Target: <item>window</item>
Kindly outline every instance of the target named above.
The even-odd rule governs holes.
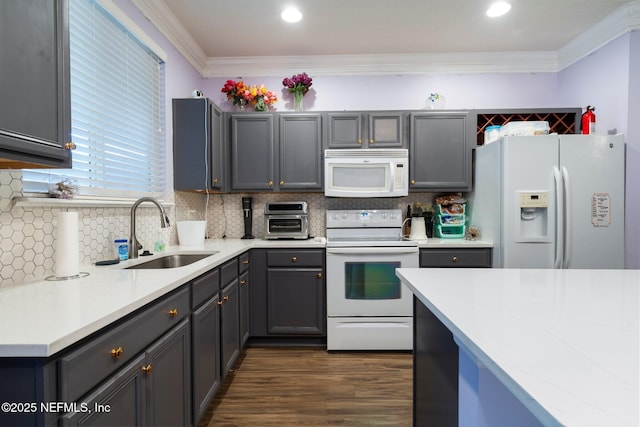
[[[80,195],[128,197],[147,195],[161,196],[164,189],[165,173],[165,152],[164,67],[162,59],[139,40],[137,36],[117,20],[97,0],[76,0],[69,2],[72,141],[77,145],[73,153],[72,169],[23,171],[24,192],[46,192],[49,185],[69,177],[78,185]]]

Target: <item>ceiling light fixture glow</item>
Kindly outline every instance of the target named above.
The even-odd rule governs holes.
[[[297,8],[293,7],[290,7],[286,9],[281,13],[281,17],[285,22],[292,23],[299,22],[302,18],[302,14]]]
[[[498,17],[508,13],[511,8],[511,4],[507,2],[503,1],[492,3],[486,13],[488,17]]]

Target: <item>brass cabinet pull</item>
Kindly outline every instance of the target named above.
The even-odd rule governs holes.
[[[372,137],[369,141],[370,144],[374,144],[374,140]]]
[[[116,358],[116,359],[120,358],[123,354],[124,353],[124,349],[121,347],[117,347],[119,348],[112,349],[110,353],[112,357]]]
[[[416,182],[413,178],[411,181],[412,186],[413,185],[417,184],[416,183]]]
[[[213,181],[214,184],[218,184],[219,183],[219,179],[218,178],[214,178]]]
[[[358,139],[357,142],[358,144],[362,144],[362,139]]]
[[[142,367],[141,370],[143,373],[148,375],[151,374],[152,370],[152,365],[150,364],[147,365]]]
[[[245,280],[241,280],[240,283],[240,285],[244,285],[248,282]]]
[[[295,256],[294,255],[291,259],[292,262],[295,263],[297,262],[297,257]]]
[[[229,301],[229,296],[224,296],[223,299],[225,301]]]
[[[223,306],[223,301],[217,301],[217,304],[221,306],[222,304]]]
[[[458,257],[457,256],[453,256],[452,258],[452,262],[455,263],[458,261]]]
[[[273,182],[271,179],[269,182],[268,180],[268,185],[269,187],[273,187]]]
[[[285,183],[282,179],[279,183],[280,187],[283,187]]]
[[[68,150],[75,150],[76,148],[76,144],[73,142],[67,142],[66,144],[65,142],[64,148]]]
[[[249,264],[249,260],[244,260],[241,262],[245,265],[248,265]]]
[[[168,311],[169,316],[174,317],[176,317],[178,314],[178,310],[179,309],[175,308]]]
[[[322,273],[317,273],[317,277],[318,279],[322,279]]]

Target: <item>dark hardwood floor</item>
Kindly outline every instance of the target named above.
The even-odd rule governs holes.
[[[364,426],[406,427],[412,425],[412,355],[408,353],[388,352],[345,352],[329,353],[323,348],[248,348],[240,357],[233,372],[228,377],[198,427],[229,426]]]

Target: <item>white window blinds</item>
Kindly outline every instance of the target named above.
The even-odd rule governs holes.
[[[72,140],[77,147],[73,152],[72,170],[32,170],[23,172],[24,191],[46,191],[47,185],[69,178],[77,184],[80,195],[127,197],[146,195],[161,196],[164,189],[165,170],[164,99],[164,68],[162,60],[145,46],[95,0],[76,0],[69,2]]]

